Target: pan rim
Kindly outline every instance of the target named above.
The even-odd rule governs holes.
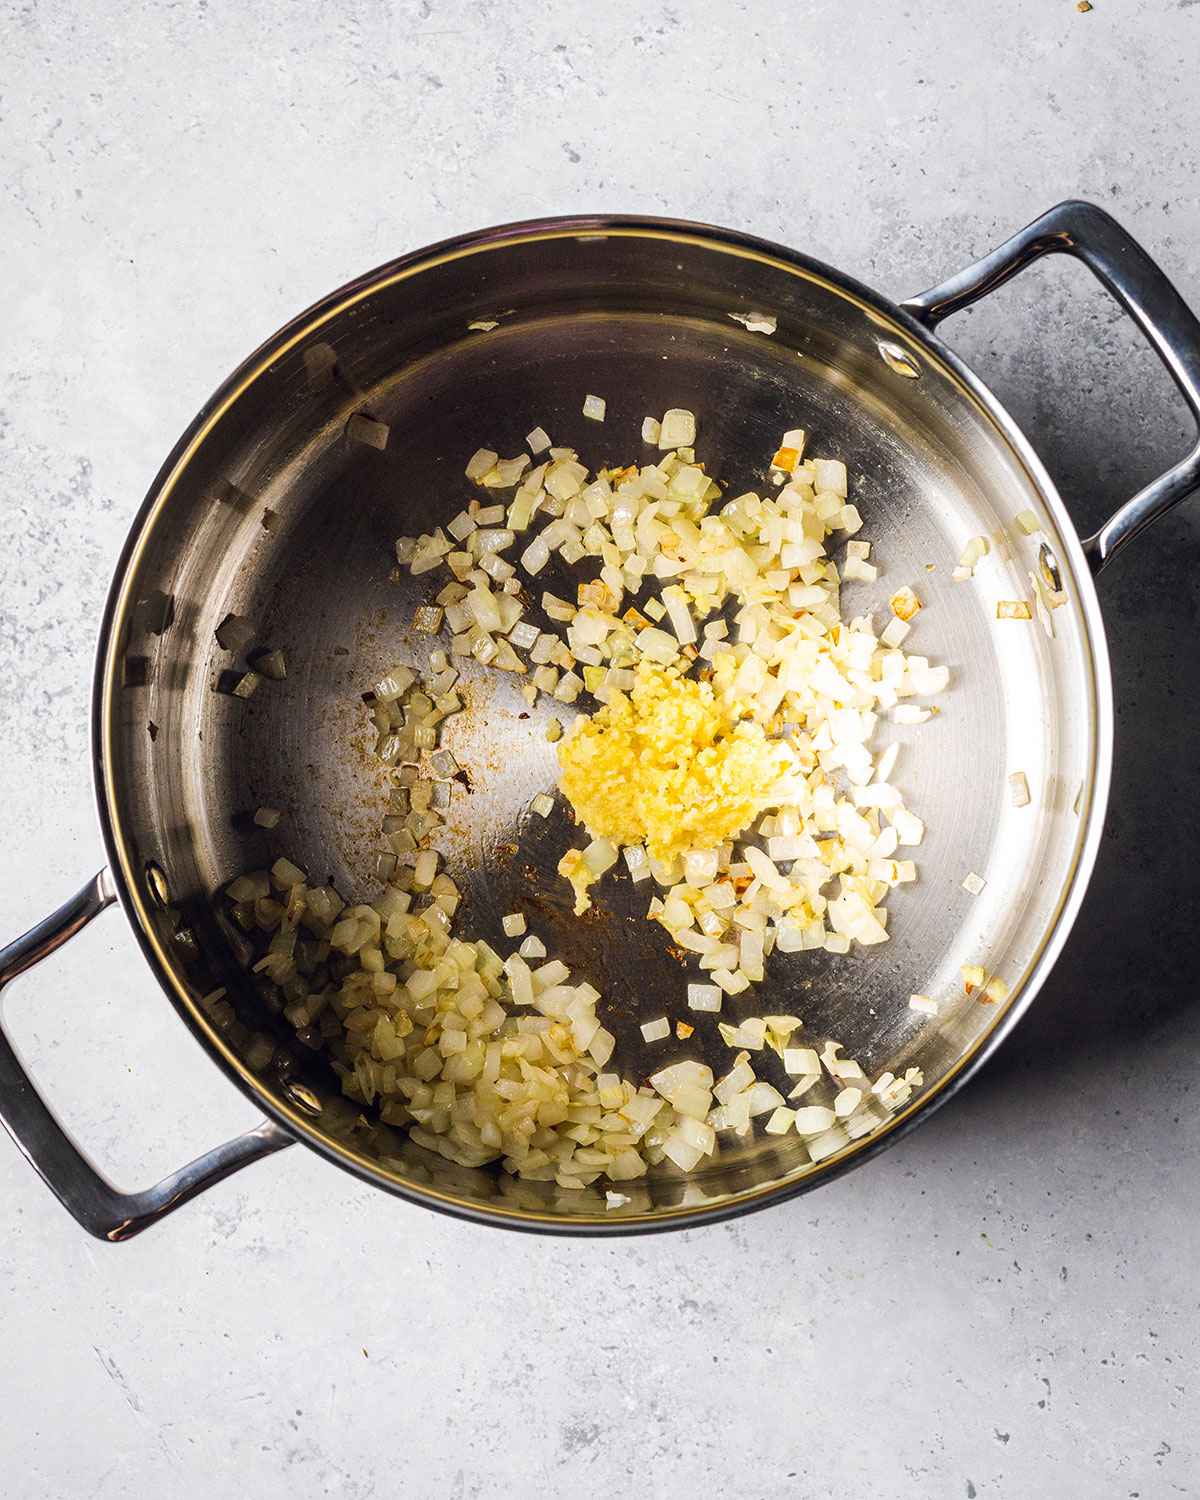
[[[1097,856],[1109,794],[1113,733],[1111,669],[1097,590],[1077,532],[1054,484],[1029,440],[985,382],[951,349],[898,305],[843,272],[788,247],[735,230],[673,218],[623,215],[548,217],[487,228],[410,252],[353,279],[296,316],[261,344],[218,387],[168,454],[146,493],[118,557],[99,625],[91,702],[91,747],[96,808],[116,892],[149,966],[185,1025],[232,1082],[272,1119],[329,1161],[370,1184],[413,1203],[475,1223],[548,1234],[606,1236],[659,1232],[719,1222],[797,1197],[868,1161],[932,1115],[993,1055],[1033,1002],[1076,920]],[[1035,952],[991,1026],[938,1082],[869,1137],[853,1142],[802,1176],[757,1186],[710,1206],[690,1204],[612,1220],[589,1214],[573,1218],[497,1203],[484,1205],[431,1186],[400,1180],[316,1129],[310,1117],[270,1095],[209,1022],[181,982],[150,918],[152,900],[139,887],[141,872],[122,829],[120,791],[113,777],[114,691],[119,678],[119,646],[132,600],[130,583],[154,525],[185,469],[225,411],[285,353],[338,314],[394,282],[411,278],[452,260],[525,243],[582,236],[634,237],[698,243],[820,282],[903,334],[947,373],[1000,434],[1052,516],[1077,590],[1088,667],[1089,765],[1081,795],[1079,827],[1068,880]]]

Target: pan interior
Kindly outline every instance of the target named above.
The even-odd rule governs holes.
[[[951,666],[952,686],[929,724],[881,727],[878,743],[901,743],[894,779],[927,826],[916,883],[889,896],[891,941],[850,955],[773,955],[765,983],[726,1005],[727,1015],[800,1014],[808,1046],[837,1039],[871,1076],[919,1065],[931,1093],[984,1038],[1006,1010],[963,995],[959,966],[977,962],[1019,991],[1072,884],[1094,758],[1093,666],[1080,590],[1046,501],[995,423],[927,347],[828,280],[697,237],[632,234],[518,239],[372,283],[284,345],[223,405],[167,478],[147,518],[110,650],[109,754],[123,861],[178,984],[192,998],[225,983],[247,1025],[279,1034],[278,1062],[254,1085],[313,1115],[308,1124],[392,1185],[474,1206],[578,1222],[604,1212],[603,1197],[454,1168],[344,1103],[323,1061],[291,1040],[242,973],[216,894],[233,875],[284,854],[352,899],[371,899],[388,779],[372,762],[362,693],[396,660],[421,666],[444,641],[413,631],[412,616],[449,575],[395,576],[393,540],[447,523],[472,493],[462,467],[478,445],[514,455],[537,424],[590,465],[647,460],[640,421],[675,405],[698,413],[697,454],[731,494],[770,487],[765,465],[785,428],[804,426],[812,454],[845,458],[881,579],[845,587],[843,613],[887,616],[887,597],[906,583],[925,601],[905,648]],[[533,795],[554,788],[555,758],[545,723],[575,712],[542,699],[531,712],[508,674],[467,669],[468,706],[443,737],[469,776],[451,810],[447,866],[466,894],[457,929],[508,952],[499,919],[520,909],[551,952],[601,989],[622,1075],[638,1079],[679,1056],[702,1057],[720,1076],[733,1059],[706,1019],[688,1042],[643,1043],[638,1023],[663,1014],[685,1020],[687,972],[645,912],[648,888],[611,873],[592,914],[578,921],[554,865],[577,836],[560,804],[546,821],[528,810]],[[631,1190],[632,1202],[605,1222],[711,1208],[818,1172],[798,1139],[761,1137],[733,1144],[688,1180],[667,1169]],[[288,677],[243,700],[218,690],[237,661],[217,646],[213,631],[228,612],[250,617],[261,642],[285,651]],[[1029,598],[1039,547],[1014,522],[1028,508],[1039,515],[1067,595],[1049,636],[1037,622],[996,620],[997,600]],[[1002,534],[972,582],[953,583],[950,572],[969,537]],[[389,426],[384,451],[351,440],[345,423],[358,410]],[[573,595],[580,573],[554,561],[530,591]],[[775,333],[750,332],[728,314],[770,313]],[[285,810],[271,834],[245,816],[262,805]],[[586,393],[607,399],[603,425],[581,416]],[[1032,803],[1014,807],[1007,778],[1022,771]],[[754,1058],[759,1075],[788,1088],[770,1053]],[[916,991],[939,999],[936,1018],[908,1008]],[[961,883],[973,871],[987,883],[975,897]]]

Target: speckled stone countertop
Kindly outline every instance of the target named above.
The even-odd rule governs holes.
[[[1106,841],[1085,910],[1054,976],[1014,1038],[971,1088],[879,1162],[803,1200],[720,1228],[620,1243],[543,1241],[465,1226],[385,1198],[297,1148],[229,1180],[135,1243],[107,1249],[77,1230],[4,1137],[0,1489],[14,1500],[339,1496],[732,1495],[749,1500],[974,1497],[1128,1500],[1200,1493],[1197,886],[1200,507],[1192,503],[1146,535],[1102,580],[1118,703],[1116,775]],[[943,0],[888,7],[865,1],[554,4],[444,0],[358,4],[8,0],[0,5],[0,731],[0,934],[13,935],[49,910],[100,863],[86,752],[90,651],[101,602],[125,530],[158,463],[211,389],[260,338],[329,288],[400,251],[488,222],[570,210],[642,210],[727,223],[796,245],[899,297],[929,285],[1066,195],[1108,205],[1200,306],[1198,0]],[[146,971],[122,918],[113,913],[11,993],[8,1024],[69,1124],[118,1181],[147,1182],[255,1118],[183,1029]],[[1151,355],[1078,265],[1046,263],[946,330],[995,388],[1044,453],[1084,528],[1093,525],[1186,443],[1184,413]]]

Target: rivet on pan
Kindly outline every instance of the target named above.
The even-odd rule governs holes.
[[[312,1116],[319,1116],[322,1112],[322,1104],[315,1092],[305,1084],[294,1081],[287,1084],[283,1091],[284,1097],[303,1112]]]
[[[145,868],[145,876],[147,885],[154,903],[160,908],[164,908],[169,904],[170,894],[166,877],[160,866],[155,861],[147,861]]]
[[[888,341],[880,340],[877,345],[880,354],[887,367],[902,378],[914,379],[920,378],[921,370],[914,356],[898,345]]]
[[[1039,570],[1046,585],[1053,593],[1058,594],[1063,592],[1061,573],[1056,558],[1044,541],[1039,547]]]

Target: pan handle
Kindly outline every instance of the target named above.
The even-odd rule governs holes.
[[[294,1137],[269,1120],[209,1151],[148,1189],[128,1194],[118,1191],[96,1170],[71,1139],[40,1096],[0,1024],[0,1119],[17,1145],[79,1225],[98,1238],[112,1243],[129,1239],[209,1187],[249,1163],[293,1143]],[[107,868],[56,911],[0,951],[0,1002],[9,983],[59,948],[117,899]]]
[[[1200,430],[1200,322],[1156,263],[1104,209],[1084,201],[1068,200],[1054,207],[978,261],[936,287],[900,304],[908,313],[931,330],[945,318],[984,297],[1046,253],[1065,253],[1080,258],[1137,324],[1173,378]],[[1125,543],[1200,487],[1200,437],[1187,455],[1121,506],[1083,546],[1093,572],[1099,572]]]

